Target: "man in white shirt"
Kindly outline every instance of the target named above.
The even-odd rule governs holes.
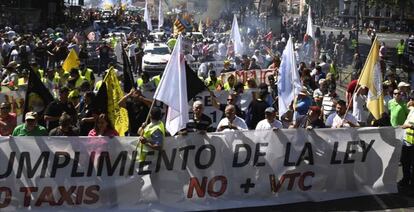
[[[328,117],[325,124],[327,127],[334,128],[353,127],[359,127],[359,126],[358,122],[354,116],[348,113],[346,113],[347,108],[346,106],[346,102],[343,100],[338,100],[337,104],[336,105],[336,112],[328,116]]]
[[[217,127],[217,132],[233,130],[248,130],[248,128],[244,120],[237,116],[236,117],[235,106],[233,105],[227,105],[225,109],[225,115],[226,117],[222,119],[219,123]]]
[[[267,107],[265,111],[265,119],[261,120],[257,125],[255,129],[258,130],[277,129],[278,129],[282,128],[282,124],[279,120],[275,119],[276,115],[275,110],[273,107]]]

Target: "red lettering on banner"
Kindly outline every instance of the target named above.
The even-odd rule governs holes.
[[[189,188],[188,189],[187,198],[192,198],[193,196],[193,191],[195,188],[198,196],[199,197],[203,197],[205,196],[205,192],[208,178],[206,177],[204,177],[202,178],[202,182],[201,186],[200,184],[197,177],[194,177],[190,178]]]
[[[100,189],[101,188],[97,185],[93,185],[95,186],[90,186],[86,188],[85,194],[85,198],[83,202],[85,204],[93,204],[99,201],[99,196],[98,192]],[[88,198],[90,199],[85,199]]]
[[[31,196],[32,192],[37,192],[38,190],[38,188],[36,187],[21,187],[20,190],[20,192],[24,192],[24,207],[28,207],[30,206]]]
[[[300,173],[286,173],[282,175],[278,181],[276,180],[274,175],[270,175],[269,178],[271,189],[272,192],[276,193],[280,190],[286,179],[289,179],[289,184],[288,182],[287,190],[290,191],[292,190],[295,184],[296,178],[300,178],[299,179],[297,183],[299,189],[303,191],[306,191],[312,188],[312,185],[309,185],[305,186],[305,181],[307,177],[313,177],[315,176],[314,172],[310,171],[309,171],[302,174]]]
[[[198,197],[205,197],[206,190],[206,186],[208,195],[212,197],[216,197],[220,196],[226,191],[227,187],[227,178],[224,176],[214,176],[209,182],[207,177],[203,177],[202,179],[201,186],[197,177],[194,177],[190,178],[190,181],[188,190],[187,194],[187,198],[192,198],[194,189],[195,189]],[[217,192],[213,189],[217,181],[221,182],[220,187]],[[207,183],[208,181],[208,187],[207,188]]]
[[[52,206],[56,205],[55,199],[53,195],[53,191],[51,187],[48,186],[44,188],[38,198],[35,204],[35,206],[40,206],[44,203],[49,203],[50,206]]]
[[[66,202],[66,205],[70,205],[93,204],[99,201],[99,193],[100,187],[97,185],[93,185],[85,188],[85,186],[71,186],[68,188],[61,186],[57,187],[58,194],[54,194],[52,187],[48,186],[43,188],[40,193],[38,197],[34,197],[35,201],[35,206],[40,207],[45,203],[51,206],[64,205]],[[31,197],[33,193],[38,191],[38,187],[21,187],[19,191],[24,192],[24,207],[29,207],[31,204]]]
[[[214,176],[216,177],[212,178],[208,184],[208,194],[212,197],[216,197],[220,196],[226,191],[227,185],[227,180],[225,176]],[[218,192],[214,191],[214,186],[217,181],[219,181],[221,182],[221,186]]]
[[[0,198],[0,208],[4,208],[8,206],[10,204],[12,195],[11,189],[7,187],[0,187],[0,197],[4,197],[4,201],[3,199],[2,203]]]
[[[303,173],[299,180],[298,184],[300,189],[304,191],[308,190],[312,188],[312,185],[305,186],[304,183],[306,177],[311,176],[309,177],[314,177],[315,174],[313,172],[309,171],[304,173]]]
[[[236,81],[242,81],[240,82],[245,83],[247,81],[245,71],[236,71],[235,73]]]

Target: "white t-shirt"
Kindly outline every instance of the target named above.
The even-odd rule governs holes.
[[[283,128],[282,123],[278,120],[275,119],[272,123],[269,123],[267,119],[263,119],[265,120],[261,120],[258,124],[257,123],[256,130],[265,130],[269,129],[278,128],[278,129]]]
[[[338,116],[336,112],[332,114],[328,116],[328,117],[325,124],[327,127],[336,128],[337,128],[342,124],[343,120],[339,115]],[[355,117],[348,113],[345,118],[347,121],[353,123],[353,124],[358,126],[359,125],[358,122]],[[344,127],[350,127],[350,125],[348,124],[344,124]]]
[[[233,126],[237,127],[238,130],[248,130],[248,128],[244,120],[236,116],[232,123]],[[223,126],[227,126],[229,125],[229,121],[227,117],[224,117],[219,123],[217,127],[217,129],[218,129]],[[232,130],[227,128],[222,131],[229,131]]]
[[[365,95],[361,95],[355,94],[353,100],[353,110],[352,115],[360,122],[366,122],[368,117],[367,110],[366,112],[364,106],[366,103],[367,98]]]

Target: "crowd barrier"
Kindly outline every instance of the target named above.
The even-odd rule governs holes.
[[[162,151],[149,151],[144,161],[138,161],[141,150],[136,147],[137,137],[0,137],[0,210],[4,211],[49,209],[50,210],[77,210],[81,209],[183,211],[208,210],[273,205],[311,201],[316,202],[365,195],[373,195],[397,192],[396,180],[401,147],[402,129],[387,128],[323,129],[316,130],[294,129],[271,131],[232,131],[202,135],[194,134],[166,138]]]

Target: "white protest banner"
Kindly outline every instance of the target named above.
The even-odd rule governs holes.
[[[304,129],[271,131],[241,131],[170,137],[165,140],[163,151],[149,151],[144,161],[138,162],[136,159],[139,153],[135,147],[136,137],[0,137],[0,210],[5,211],[46,209],[53,210],[77,210],[81,209],[181,211],[210,210],[283,204],[307,201],[322,201],[350,197],[397,192],[396,181],[401,143],[398,139],[400,132],[392,128],[363,128],[359,129],[325,129],[310,131]]]

